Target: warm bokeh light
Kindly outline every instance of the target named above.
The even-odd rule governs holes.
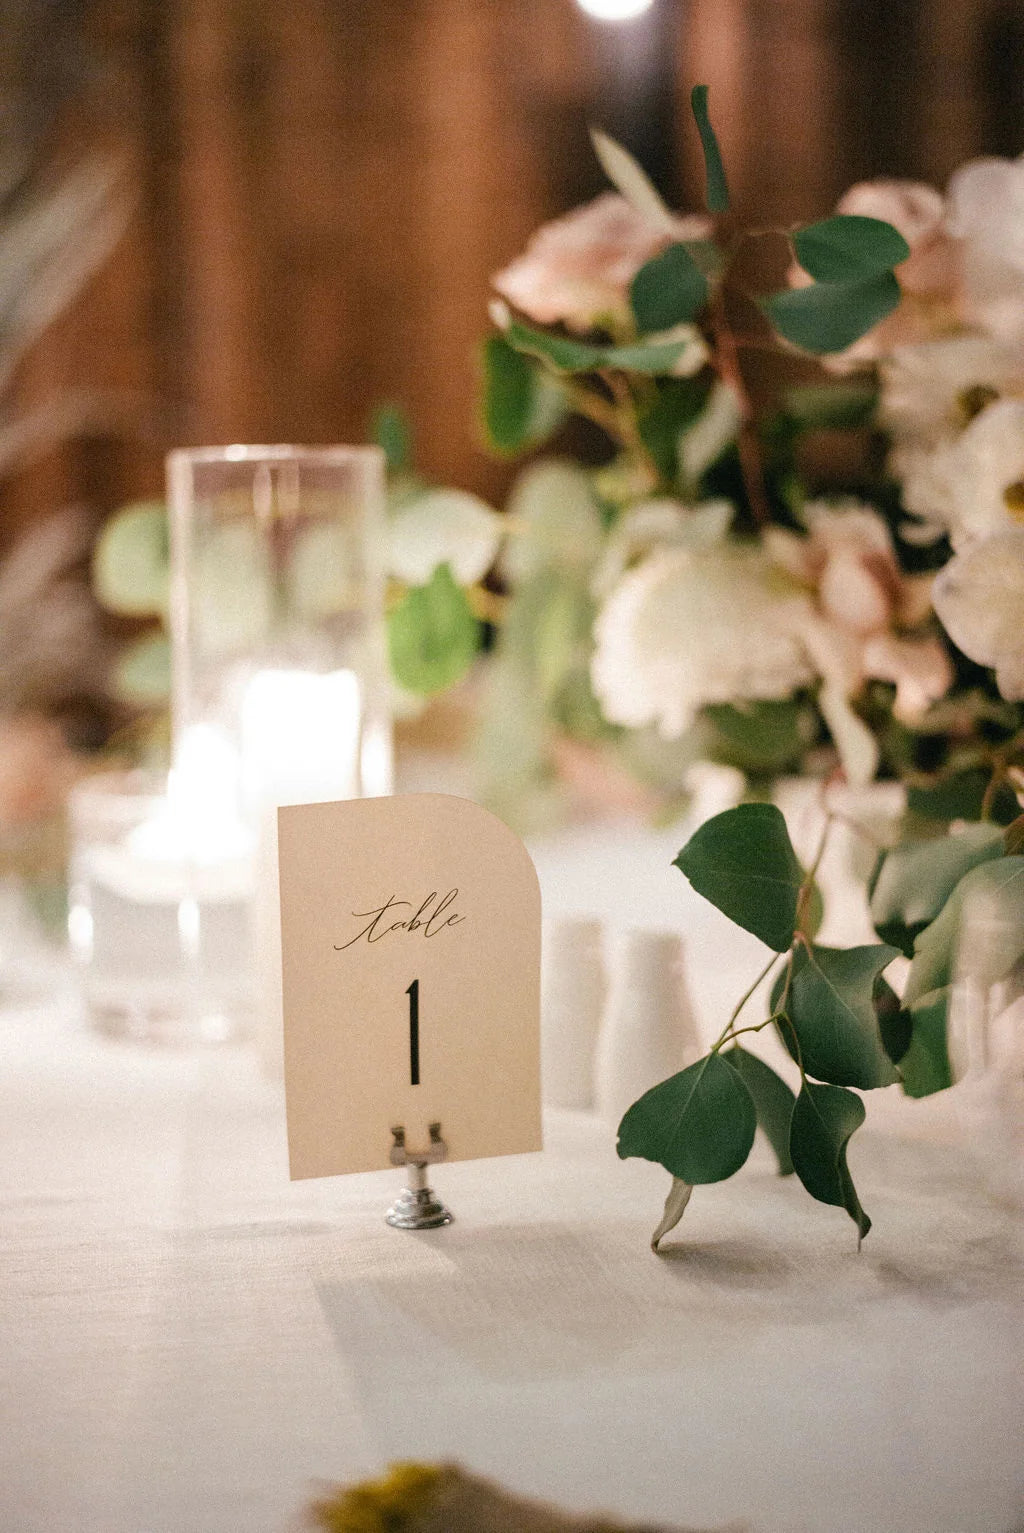
[[[578,0],[581,9],[594,18],[610,22],[631,20],[639,16],[651,8],[654,0]]]

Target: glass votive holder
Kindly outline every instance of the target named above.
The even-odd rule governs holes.
[[[171,781],[139,772],[111,772],[90,777],[74,788],[69,803],[71,837],[68,932],[87,1016],[94,1027],[108,1035],[154,1043],[220,1042],[243,1035],[252,1026],[252,950],[249,917],[253,871],[252,834],[210,794],[191,802]]]

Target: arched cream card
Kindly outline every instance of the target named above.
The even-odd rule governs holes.
[[[471,801],[446,795],[414,794],[280,808],[278,815],[283,967],[284,1049],[290,1172],[293,1179],[387,1168],[394,1124],[404,1125],[410,1151],[428,1145],[429,1125],[439,1121],[450,1159],[470,1159],[539,1150],[541,1142],[539,1030],[540,897],[536,872],[523,844],[501,821]]]

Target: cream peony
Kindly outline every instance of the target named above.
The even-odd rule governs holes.
[[[681,736],[704,704],[784,698],[815,677],[797,628],[798,610],[807,603],[787,577],[773,567],[761,549],[725,544],[705,549],[664,549],[652,554],[623,576],[597,617],[591,674],[594,690],[609,721],[629,727],[656,726],[666,739]]]
[[[540,324],[562,323],[580,333],[605,323],[616,327],[629,321],[628,288],[638,269],[675,239],[681,241],[708,237],[711,222],[700,215],[674,219],[672,231],[644,215],[618,193],[606,192],[587,204],[541,227],[532,237],[525,252],[494,277],[493,286],[510,304]]]
[[[999,690],[1007,700],[1024,700],[1024,526],[1014,526],[978,541],[954,557],[935,578],[934,601],[937,613],[956,645],[970,658],[995,670]]]
[[[905,478],[902,497],[907,509],[947,530],[955,548],[1019,524],[1024,518],[1024,400],[1003,399],[982,410],[958,438],[931,451],[920,450],[904,455]]]

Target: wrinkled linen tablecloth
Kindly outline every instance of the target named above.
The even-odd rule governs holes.
[[[287,1181],[282,1098],[241,1047],[177,1054],[110,1043],[88,1033],[60,974],[46,995],[10,997],[0,1013],[0,1527],[11,1533],[284,1533],[321,1482],[353,1479],[397,1458],[455,1458],[523,1493],[630,1518],[773,1533],[1010,1533],[1024,1527],[1024,1291],[1020,1216],[992,1202],[948,1112],[929,1104],[875,1103],[850,1155],[859,1192],[876,1225],[858,1256],[851,1221],[775,1175],[763,1145],[733,1182],[698,1191],[662,1259],[647,1248],[669,1181],[660,1167],[616,1160],[613,1130],[585,1114],[549,1114],[543,1154],[439,1167],[433,1180],[457,1216],[451,1228],[414,1236],[385,1227],[382,1214],[402,1179],[399,1172],[293,1184]],[[713,1016],[760,955],[668,875],[669,841],[609,829],[604,840],[555,837],[535,848],[548,908],[658,926],[680,921],[690,937],[691,980],[703,1012]]]

